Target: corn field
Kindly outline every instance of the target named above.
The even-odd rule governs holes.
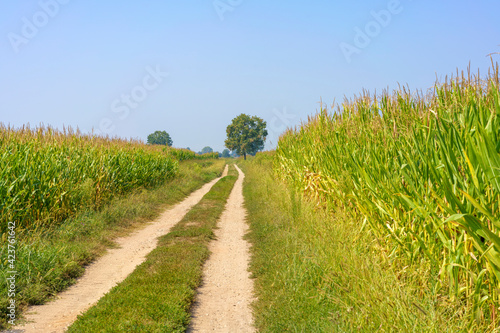
[[[178,149],[169,147],[165,147],[164,149],[163,147],[164,152],[176,159],[180,161],[187,160],[191,160],[198,159],[196,160],[213,159],[218,159],[220,155],[216,152],[202,154],[200,155],[195,153],[195,152],[188,149]]]
[[[126,193],[135,188],[155,186],[176,175],[178,168],[178,162],[164,153],[159,147],[148,146],[136,141],[132,141],[85,136],[71,130],[58,131],[41,127],[36,129],[24,128],[18,130],[0,125],[0,220],[2,228],[1,232],[5,232],[8,221],[15,221],[16,225],[24,229],[30,229],[43,225],[59,223],[79,210],[87,208],[98,209],[116,195]]]
[[[364,231],[372,233],[380,248],[380,253],[400,271],[403,276],[411,277],[409,271],[417,272],[413,278],[421,281],[423,293],[432,293],[440,304],[458,304],[457,316],[468,319],[471,330],[479,323],[493,328],[499,325],[500,298],[500,101],[498,64],[494,64],[485,80],[478,75],[459,73],[442,84],[436,84],[431,94],[413,93],[403,87],[390,94],[386,92],[377,97],[366,93],[347,101],[330,112],[324,109],[299,128],[289,130],[280,137],[275,160],[275,169],[278,175],[294,184],[324,207],[339,206],[346,207],[365,220]]]

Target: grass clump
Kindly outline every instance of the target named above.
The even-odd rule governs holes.
[[[17,318],[28,305],[42,304],[57,293],[75,282],[78,277],[82,275],[85,266],[104,253],[106,249],[113,246],[113,239],[131,232],[142,223],[152,220],[170,206],[180,201],[190,193],[221,174],[225,163],[221,160],[185,161],[180,163],[178,176],[153,189],[138,189],[126,195],[116,197],[99,211],[89,209],[78,214],[58,225],[40,227],[35,230],[19,231],[16,236],[16,270],[18,274],[16,280],[16,296]],[[3,277],[0,282],[0,329],[7,328],[8,287],[7,282]],[[10,270],[6,262],[2,261],[0,267],[3,276]],[[7,242],[2,241],[2,258],[6,258]]]
[[[257,301],[253,304],[256,323],[259,332],[460,332],[468,325],[446,309],[435,307],[436,300],[434,296],[392,270],[390,265],[379,254],[379,245],[361,218],[352,215],[348,208],[338,206],[329,210],[318,207],[315,201],[304,197],[295,187],[276,181],[276,176],[272,169],[274,154],[259,153],[256,158],[242,163],[241,168],[245,171],[244,194],[250,228],[249,238],[252,243],[251,270],[255,283]],[[426,267],[422,267],[421,272],[425,271]]]
[[[231,168],[229,175],[219,180],[198,204],[194,206],[178,224],[166,235],[160,238],[156,249],[149,254],[145,262],[137,267],[135,271],[121,283],[104,296],[98,303],[84,314],[70,327],[68,332],[128,332],[132,331],[151,332],[184,332],[189,325],[191,304],[194,300],[196,289],[200,285],[202,274],[202,266],[209,254],[208,244],[214,237],[213,231],[219,218],[223,211],[228,197],[237,178],[235,169]]]

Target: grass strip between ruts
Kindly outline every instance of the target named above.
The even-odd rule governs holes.
[[[85,313],[70,327],[68,332],[129,332],[133,331],[148,332],[184,332],[189,325],[190,317],[190,309],[195,297],[196,289],[201,282],[203,264],[209,255],[208,244],[214,237],[213,231],[224,208],[237,177],[235,168],[231,167],[228,175],[217,182],[212,188],[167,235],[160,237],[157,248],[148,255],[146,261],[137,267],[134,272],[102,298],[99,302]]]

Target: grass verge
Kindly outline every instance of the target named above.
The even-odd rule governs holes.
[[[304,198],[292,188],[278,182],[272,171],[272,155],[258,154],[256,158],[240,163],[245,173],[244,195],[251,230],[249,237],[253,245],[251,269],[255,282],[257,301],[253,304],[256,325],[260,332],[454,332],[465,331],[465,324],[446,309],[435,307],[437,301],[409,281],[402,280],[383,259],[369,232],[363,230],[363,221],[354,219],[348,209],[335,208],[327,213]]]
[[[189,324],[190,316],[190,308],[195,296],[196,290],[201,281],[203,264],[209,255],[208,244],[214,237],[213,231],[219,218],[223,211],[228,197],[237,178],[235,167],[229,170],[229,175],[219,180],[198,204],[194,206],[178,224],[172,228],[171,232],[159,239],[157,248],[150,253],[144,263],[138,266],[136,270],[84,314],[69,328],[68,332],[129,332],[133,331],[148,332],[184,332]]]
[[[224,160],[207,161],[184,161],[180,163],[179,176],[154,189],[146,190],[137,190],[127,196],[116,198],[100,211],[84,211],[59,225],[48,228],[16,233],[16,270],[18,274],[16,280],[16,314],[18,319],[28,305],[42,304],[60,291],[73,284],[83,273],[85,266],[105,252],[106,248],[113,247],[113,239],[131,232],[142,223],[153,219],[170,206],[180,201],[190,193],[221,174],[225,164]],[[7,328],[8,297],[6,275],[9,270],[6,262],[1,262],[0,299],[0,329]],[[6,253],[7,242],[2,240],[2,254]],[[2,259],[8,257],[2,255]]]

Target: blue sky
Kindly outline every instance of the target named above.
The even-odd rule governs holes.
[[[143,139],[156,130],[167,130],[177,147],[189,147],[197,152],[206,145],[222,152],[226,135],[225,128],[240,112],[259,116],[268,122],[269,138],[266,148],[275,146],[279,134],[287,127],[299,124],[318,111],[320,98],[328,104],[367,90],[396,89],[398,82],[420,89],[431,88],[435,80],[468,67],[485,73],[491,64],[487,54],[500,51],[499,1],[493,1],[386,1],[292,1],[237,0],[147,1],[44,0],[38,1],[2,1],[0,8],[0,122],[18,127],[24,124],[79,127],[83,131],[103,132],[112,136]]]

